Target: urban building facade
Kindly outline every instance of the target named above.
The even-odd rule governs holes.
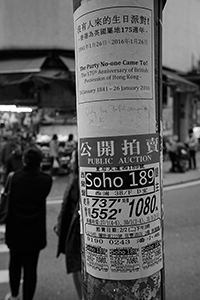
[[[200,81],[199,77],[200,67],[200,24],[199,22],[200,0],[168,0],[163,13],[163,129],[165,135],[177,134],[181,140],[184,141],[188,132],[188,129],[198,125],[198,113],[199,85]]]
[[[74,52],[73,20],[72,1],[60,0],[56,1],[50,0],[38,0],[32,1],[28,0],[6,1],[2,0],[0,3],[0,100],[2,104],[26,104],[36,105],[40,107],[46,107],[59,108],[67,111],[71,113],[75,111],[75,82],[74,75],[75,71]]]

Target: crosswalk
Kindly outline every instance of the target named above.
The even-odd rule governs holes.
[[[0,244],[0,253],[5,253],[9,251],[8,247],[4,244]]]
[[[4,243],[5,226],[4,225],[0,225],[0,254],[1,254],[9,252],[9,249],[7,247]],[[8,270],[0,270],[0,284],[5,283],[7,283],[9,281],[9,277]]]
[[[7,283],[9,282],[9,275],[8,270],[1,270],[0,273],[0,284]]]
[[[5,227],[4,225],[0,225],[0,256],[2,253],[2,255],[9,252],[9,250],[7,246],[5,245],[4,241]],[[0,284],[8,283],[9,281],[9,274],[7,269],[5,270],[0,270]],[[62,197],[60,196],[61,197],[57,196],[59,197],[49,197],[47,200],[47,205],[56,205],[61,203],[62,201]]]

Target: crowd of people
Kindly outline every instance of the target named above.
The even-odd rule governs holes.
[[[70,161],[73,150],[76,146],[76,142],[72,133],[68,134],[68,140],[64,141],[59,141],[57,134],[53,134],[52,139],[44,143],[40,143],[35,136],[31,136],[33,138],[25,139],[18,135],[14,137],[12,136],[4,136],[0,138],[0,183],[5,183],[6,178],[8,173],[17,169],[21,166],[22,152],[29,146],[37,146],[43,153],[43,159],[41,165],[42,169],[44,167],[47,172],[48,170],[53,177],[54,180],[59,174],[67,174],[70,169]],[[45,160],[46,162],[47,168],[45,168]]]

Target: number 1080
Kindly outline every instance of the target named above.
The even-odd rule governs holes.
[[[149,196],[148,196],[145,198],[140,197],[136,204],[136,199],[133,199],[129,204],[130,208],[129,212],[129,216],[130,218],[134,216],[139,217],[142,215],[146,215],[145,216],[150,213],[154,213],[156,209],[156,195],[151,196],[153,197]]]

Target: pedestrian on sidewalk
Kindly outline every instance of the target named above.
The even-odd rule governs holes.
[[[195,136],[193,132],[193,129],[189,129],[188,134],[188,136],[186,140],[186,144],[189,152],[189,169],[192,169],[192,165],[195,170],[196,168],[196,153],[198,146],[198,140]]]
[[[8,176],[10,172],[13,172],[18,170],[22,168],[23,167],[22,158],[22,149],[20,144],[18,143],[16,143],[13,150],[11,154],[8,158],[5,165],[5,171],[4,180],[3,184],[5,184]]]
[[[178,136],[177,135],[173,135],[175,136],[170,137],[168,141],[168,149],[169,157],[171,162],[171,166],[170,171],[172,172],[176,172],[177,155],[178,149],[178,143],[177,145],[178,140]]]
[[[58,241],[57,258],[61,253],[65,254],[66,272],[68,274],[72,273],[74,282],[79,299],[82,299],[82,289],[81,266],[81,246],[80,229],[79,206],[79,199],[80,195],[79,190],[78,162],[78,153],[76,149],[72,154],[72,172],[68,175],[67,184],[63,198],[60,212],[57,219],[57,224],[54,229],[58,236]]]
[[[5,300],[19,300],[19,291],[22,269],[23,271],[23,300],[33,300],[37,282],[37,267],[40,251],[46,247],[46,199],[50,191],[52,185],[52,181],[51,177],[40,170],[40,165],[42,158],[42,153],[36,146],[26,149],[23,155],[23,168],[15,172],[12,178],[9,201],[9,208],[8,217],[6,223],[5,242],[10,250],[9,273],[10,285],[11,293],[6,295]]]
[[[58,140],[58,136],[55,134],[53,134],[52,138],[49,144],[50,151],[51,167],[51,176],[55,179],[57,175],[59,167],[60,167],[59,152]]]

